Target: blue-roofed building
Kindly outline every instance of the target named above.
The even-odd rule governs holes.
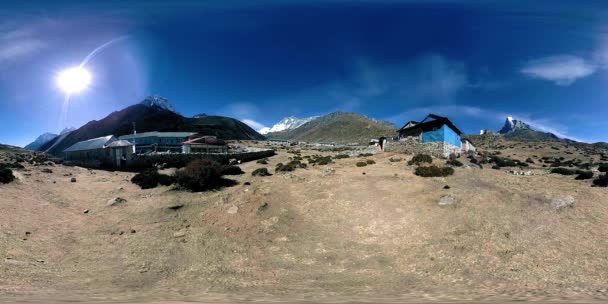
[[[441,154],[446,157],[452,154],[459,154],[462,150],[462,141],[461,137],[462,133],[448,118],[429,113],[421,122],[414,121],[410,121],[403,126],[399,131],[399,140],[414,140],[424,144],[430,144],[436,146],[441,150]]]
[[[92,167],[124,167],[131,159],[133,152],[133,144],[127,141],[118,139],[112,135],[101,137],[78,142],[64,150],[64,156],[65,160],[83,164],[84,165]]]

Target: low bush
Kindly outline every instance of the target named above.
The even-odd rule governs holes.
[[[463,166],[463,163],[456,159],[451,159],[446,162],[447,166],[448,165],[459,167]]]
[[[257,160],[256,163],[261,164],[268,164],[268,158],[264,158],[264,159]]]
[[[535,163],[533,159],[531,158],[527,158],[525,162],[527,163],[534,164]]]
[[[176,182],[182,187],[194,191],[204,191],[216,188],[222,186],[221,167],[217,162],[205,159],[198,159],[189,163],[182,169],[176,173]]]
[[[604,172],[604,173],[608,172],[608,163],[602,163],[604,164],[600,164],[598,169],[600,172]]]
[[[432,158],[430,155],[424,154],[416,154],[409,162],[408,160],[408,165],[419,165],[422,163],[432,163]]]
[[[327,165],[331,163],[332,161],[332,160],[331,156],[324,156],[314,155],[308,160],[309,164],[314,165]]]
[[[290,162],[286,164],[280,163],[278,163],[275,168],[275,172],[283,172],[294,171],[296,168],[296,164],[295,166],[294,162]]]
[[[342,159],[351,157],[347,154],[337,154],[339,155],[335,155],[334,158],[335,159]]]
[[[373,154],[371,153],[362,153],[357,156],[359,157],[366,157],[373,156]]]
[[[15,178],[11,169],[5,168],[0,168],[0,183],[6,184],[11,182],[16,179]]]
[[[148,189],[157,187],[159,184],[164,185],[170,185],[174,183],[175,179],[172,177],[167,175],[159,174],[156,169],[149,169],[136,174],[131,180],[131,182],[137,185],[142,189]]]
[[[398,162],[402,161],[402,158],[391,158],[393,157],[389,158],[389,161],[392,162]]]
[[[603,187],[608,187],[608,174],[605,174],[600,176],[592,182],[594,186]]]
[[[415,173],[417,176],[426,177],[445,177],[453,174],[454,173],[454,169],[450,167],[442,167],[432,166],[424,167],[426,166],[416,167]]]
[[[223,165],[221,168],[221,175],[237,175],[244,174],[244,172],[240,167],[233,165]]]
[[[491,162],[493,162],[496,166],[501,167],[514,167],[518,165],[518,163],[508,158],[494,156],[494,157],[491,158]]]
[[[357,162],[356,165],[358,167],[363,167],[367,166],[367,162]]]
[[[471,158],[470,161],[472,164],[477,164],[480,162],[475,158]]]
[[[369,159],[367,161],[366,159],[366,163],[369,165],[377,163],[373,160]]]
[[[252,176],[271,176],[267,168],[260,168],[256,169],[252,172]]]
[[[577,174],[577,170],[575,170],[564,168],[558,167],[560,168],[555,168],[551,169],[551,173],[563,175],[573,175]]]
[[[581,180],[592,179],[594,175],[593,172],[589,171],[581,171],[575,179],[577,180]]]
[[[502,168],[496,165],[494,165],[493,164],[492,169],[499,170]]]

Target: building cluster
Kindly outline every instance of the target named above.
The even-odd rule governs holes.
[[[110,135],[78,142],[64,150],[64,154],[65,160],[84,162],[98,162],[109,166],[118,167],[124,167],[132,158],[134,154],[157,153],[202,153],[211,154],[228,152],[228,146],[224,141],[213,136],[205,136],[190,132],[153,132],[135,133],[133,134],[125,135],[117,137]]]

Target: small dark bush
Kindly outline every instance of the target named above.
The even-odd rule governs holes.
[[[367,161],[366,159],[366,163],[369,165],[377,163],[373,160],[369,159]]]
[[[266,158],[258,160],[257,159],[256,163],[261,164],[268,164],[268,159]]]
[[[533,159],[531,158],[527,158],[526,161],[526,163],[534,164],[535,163]]]
[[[494,158],[493,156],[491,160],[496,166],[501,167],[514,167],[518,165],[518,163],[508,158],[499,157],[495,156]]]
[[[371,153],[362,153],[357,156],[359,157],[366,157],[373,156],[373,154]]]
[[[11,182],[16,179],[15,178],[11,169],[5,168],[0,168],[0,183],[6,184]]]
[[[367,162],[357,162],[356,165],[358,167],[363,167],[367,166]]]
[[[335,155],[334,158],[335,159],[342,159],[351,157],[347,154],[337,154],[339,155]]]
[[[286,164],[280,163],[278,163],[275,168],[275,172],[284,172],[293,171],[296,169],[296,165],[292,162]]]
[[[450,167],[443,167],[431,166],[425,167],[424,166],[416,168],[415,173],[417,176],[426,177],[443,177],[451,175],[454,173],[454,169]]]
[[[408,165],[419,165],[422,163],[432,163],[432,158],[430,155],[424,154],[416,154],[409,162],[408,160]]]
[[[142,189],[147,189],[154,188],[158,186],[158,184],[165,185],[170,185],[174,183],[174,178],[170,176],[159,174],[156,169],[149,169],[135,175],[131,180],[131,182],[138,185]]]
[[[471,158],[470,161],[472,164],[477,164],[480,162],[475,158]]]
[[[399,162],[403,160],[400,158],[391,158],[393,157],[389,158],[389,161],[392,162]]]
[[[579,173],[579,175],[574,179],[579,180],[584,180],[593,178],[594,175],[593,172],[589,171],[583,171]]]
[[[492,169],[499,170],[502,168],[496,165],[494,165],[493,164]]]
[[[271,176],[267,168],[260,168],[256,169],[252,172],[252,176]]]
[[[561,168],[555,168],[551,169],[551,173],[559,174],[564,175],[573,175],[577,173],[576,170],[566,169],[568,168],[563,168],[559,167]]]
[[[177,172],[176,177],[176,182],[182,187],[194,191],[204,191],[216,188],[222,185],[221,170],[221,166],[217,162],[205,159],[198,159],[189,163],[182,169]]]
[[[221,168],[221,175],[237,175],[244,174],[244,172],[240,167],[233,165],[223,165]]]
[[[332,161],[331,156],[324,156],[314,155],[308,160],[309,164],[314,165],[326,165],[331,163]]]
[[[604,172],[604,173],[608,172],[608,163],[603,163],[602,165],[601,163],[598,169],[600,172]]]
[[[594,186],[603,187],[608,187],[608,174],[605,174],[600,176],[592,182]]]
[[[463,163],[456,159],[451,159],[447,161],[446,164],[454,166],[459,167],[463,166]]]

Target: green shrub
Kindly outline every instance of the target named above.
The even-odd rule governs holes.
[[[237,175],[244,174],[244,171],[239,167],[235,165],[225,165],[221,166],[221,175]]]
[[[284,172],[293,171],[296,169],[296,165],[292,162],[290,162],[286,164],[280,163],[278,163],[275,168],[275,172]]]
[[[579,173],[579,175],[574,179],[579,180],[584,180],[593,178],[594,175],[593,172],[589,171],[583,171]]]
[[[389,161],[392,162],[398,162],[402,161],[402,158],[391,158],[393,157],[389,158]]]
[[[496,165],[494,165],[493,164],[492,169],[499,170],[502,168]]]
[[[600,172],[604,172],[604,173],[608,172],[608,163],[602,163],[604,164],[600,164],[598,169]]]
[[[424,154],[416,154],[408,163],[408,165],[419,165],[422,163],[432,163],[432,158],[430,155]]]
[[[256,163],[261,164],[268,164],[268,158],[264,158],[264,159],[257,160]]]
[[[357,162],[356,165],[358,167],[363,167],[367,166],[367,162]]]
[[[366,163],[369,165],[377,163],[373,160],[369,159],[368,159],[367,158]]]
[[[16,179],[15,178],[11,169],[5,168],[0,168],[0,183],[6,184],[11,182]]]
[[[309,164],[314,165],[326,165],[331,163],[332,161],[332,160],[331,156],[324,156],[314,155],[308,160]]]
[[[159,184],[167,186],[172,184],[176,181],[173,177],[161,174],[158,173],[156,169],[148,169],[135,175],[131,180],[131,182],[137,185],[142,189],[148,189],[157,187]]]
[[[357,156],[359,157],[367,157],[372,156],[375,154],[369,153],[362,153]]]
[[[205,159],[198,159],[189,163],[182,169],[176,173],[176,182],[182,187],[194,191],[204,191],[216,188],[222,186],[221,167],[217,162]]]
[[[451,159],[446,162],[447,165],[451,165],[454,166],[459,167],[463,166],[463,163],[456,159]]]
[[[594,186],[603,187],[608,187],[608,174],[605,174],[600,176],[592,182]]]
[[[339,155],[335,155],[334,158],[335,159],[342,159],[351,157],[347,154],[337,154]]]
[[[561,168],[555,168],[551,169],[551,173],[559,174],[564,175],[574,175],[578,172],[575,170],[569,169],[559,167]]]
[[[498,157],[499,156],[495,156],[491,158],[491,162],[493,162],[496,166],[501,167],[514,167],[518,165],[518,163],[508,158]]]
[[[424,167],[426,166],[416,167],[415,173],[417,176],[426,177],[445,177],[453,174],[454,173],[454,169],[450,167],[442,167],[432,166]]]
[[[271,176],[267,168],[260,168],[256,169],[252,172],[252,176]]]

